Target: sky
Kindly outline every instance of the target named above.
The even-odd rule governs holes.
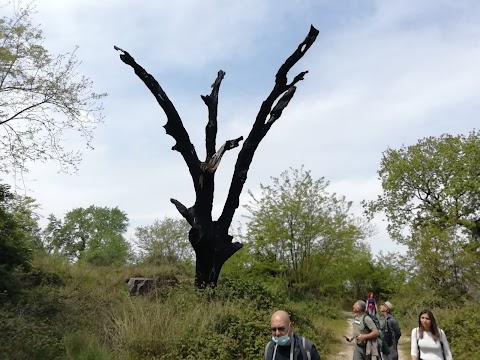
[[[465,134],[476,128],[480,109],[480,3],[476,0],[352,0],[334,1],[312,0],[202,0],[36,0],[36,19],[41,25],[45,38],[44,46],[52,53],[67,53],[78,45],[77,57],[82,61],[79,72],[94,81],[94,91],[109,93],[103,100],[105,123],[94,131],[93,151],[85,150],[78,172],[72,175],[58,173],[57,163],[32,164],[25,178],[27,194],[37,199],[43,216],[53,214],[60,218],[73,208],[95,206],[117,207],[128,214],[130,222],[129,235],[133,235],[135,227],[150,225],[157,219],[180,216],[168,199],[175,198],[190,207],[194,201],[194,193],[188,169],[179,153],[171,150],[174,140],[164,132],[165,115],[148,90],[127,65],[120,61],[115,45],[127,51],[158,80],[178,111],[200,158],[204,160],[204,130],[207,120],[207,109],[199,95],[207,95],[219,69],[227,72],[220,88],[217,144],[248,134],[262,102],[271,91],[278,68],[305,38],[311,24],[321,31],[317,40],[289,74],[289,80],[304,69],[309,71],[283,115],[273,126],[256,151],[233,224],[244,221],[245,210],[241,207],[249,202],[246,189],[258,194],[260,183],[269,185],[271,176],[278,176],[289,167],[310,170],[314,178],[323,177],[331,183],[327,189],[353,201],[353,213],[362,215],[361,200],[374,200],[382,192],[378,174],[382,153],[387,149],[415,144],[421,138],[445,134]],[[214,216],[221,214],[239,148],[226,152],[217,171]],[[380,215],[374,221],[378,229],[376,235],[368,240],[374,253],[406,250],[388,238],[385,219]],[[74,138],[67,141],[81,146],[81,142]]]

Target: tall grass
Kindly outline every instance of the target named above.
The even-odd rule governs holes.
[[[175,268],[167,267],[98,268],[82,264],[73,265],[51,257],[35,259],[34,272],[24,275],[25,288],[22,296],[0,306],[0,317],[8,322],[0,321],[0,341],[4,344],[1,355],[10,360],[37,359],[97,360],[190,359],[257,359],[262,358],[265,345],[271,336],[268,330],[270,314],[280,308],[288,310],[296,323],[295,331],[312,339],[324,356],[331,350],[332,332],[329,323],[323,319],[333,316],[334,310],[312,300],[290,300],[283,294],[273,293],[253,280],[237,279],[224,279],[216,290],[200,291],[195,289],[191,278],[175,287],[158,288],[144,296],[129,297],[125,281],[130,276],[158,276],[175,274]],[[184,280],[189,276],[180,270],[175,276]]]

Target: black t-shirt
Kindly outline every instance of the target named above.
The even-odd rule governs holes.
[[[291,346],[290,344],[287,346],[277,346],[277,349],[275,359],[271,359],[274,360],[289,360],[290,358],[290,352]]]

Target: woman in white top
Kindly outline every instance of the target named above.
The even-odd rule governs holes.
[[[433,313],[429,310],[422,310],[419,315],[418,327],[413,329],[411,335],[411,360],[453,360],[452,354],[445,334],[443,330],[437,327],[436,321]]]

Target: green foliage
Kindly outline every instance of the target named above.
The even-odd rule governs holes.
[[[473,296],[478,293],[479,279],[475,271],[480,261],[479,243],[480,237],[480,151],[480,132],[473,131],[467,135],[454,136],[445,134],[437,138],[433,137],[422,139],[414,145],[396,150],[388,149],[383,155],[379,173],[384,193],[377,200],[364,204],[370,216],[381,211],[385,213],[389,222],[388,229],[391,237],[408,246],[410,255],[416,262],[415,275],[422,276],[427,285],[444,296],[449,293],[458,296],[468,295]]]
[[[74,332],[76,333],[69,334],[64,338],[64,342],[66,351],[66,359],[71,360],[114,360],[118,359],[114,352],[88,334],[80,332]]]
[[[472,354],[478,354],[480,351],[480,339],[478,335],[478,325],[480,321],[480,303],[476,302],[469,302],[461,306],[453,307],[444,311],[439,314],[440,326],[446,333],[454,358],[460,360],[467,360],[472,358]]]
[[[292,169],[281,174],[281,178],[272,178],[273,185],[267,186],[261,185],[262,193],[258,199],[251,194],[251,203],[245,207],[252,214],[249,218],[247,237],[250,242],[253,255],[252,267],[258,267],[274,276],[282,276],[286,274],[297,289],[307,289],[311,291],[325,291],[322,287],[332,279],[332,272],[338,273],[338,265],[343,263],[349,257],[355,246],[359,242],[369,233],[369,229],[363,221],[350,214],[351,203],[336,194],[329,194],[326,190],[328,183],[322,178],[314,180],[309,172],[302,169]],[[340,282],[347,280],[336,277]]]
[[[137,240],[137,244],[142,253],[141,257],[145,262],[154,264],[169,263],[176,263],[187,260],[192,260],[194,253],[188,239],[188,234],[191,227],[184,219],[175,219],[166,217],[162,220],[155,220],[153,225],[147,226],[140,226],[135,229],[135,235]]]
[[[29,246],[29,233],[15,214],[11,212],[11,206],[14,196],[9,190],[8,186],[0,184],[0,293],[11,293],[16,291],[15,272],[18,268],[28,269],[30,265],[29,262],[31,254]]]
[[[58,289],[46,286],[47,287],[37,287],[20,297],[16,298],[16,302],[8,302],[4,303],[0,311],[0,315],[2,319],[0,326],[0,339],[2,342],[2,352],[8,354],[10,359],[60,359],[63,348],[62,339],[65,329],[61,324],[64,316],[67,315],[64,311],[66,305],[63,298],[59,296]],[[22,310],[18,314],[18,309]]]
[[[211,294],[215,299],[225,301],[246,301],[252,306],[256,306],[257,308],[268,309],[279,303],[283,302],[286,298],[285,293],[281,294],[274,294],[265,287],[257,282],[250,279],[232,278],[222,277],[218,285],[215,289],[206,290],[204,294]]]
[[[20,1],[15,0],[10,3],[12,9],[9,16],[3,16],[0,21],[0,172],[14,171],[19,172],[27,171],[26,163],[30,161],[40,161],[57,160],[62,170],[75,169],[80,159],[80,152],[64,148],[63,144],[66,137],[79,132],[85,139],[89,148],[94,126],[103,120],[100,112],[103,106],[96,103],[106,94],[97,94],[92,91],[92,83],[88,78],[78,76],[79,61],[75,58],[75,50],[70,54],[52,55],[43,47],[44,39],[38,25],[33,23],[34,6],[30,3],[25,5]],[[9,8],[5,5],[1,10],[9,12]]]
[[[99,266],[121,265],[125,264],[129,256],[130,249],[128,244],[123,235],[127,230],[128,224],[128,219],[126,214],[117,208],[97,207],[93,205],[86,209],[82,208],[77,208],[67,213],[63,222],[50,215],[49,219],[49,223],[44,233],[44,241],[48,244],[48,248],[55,253],[58,253],[67,257],[71,260],[78,260]]]

